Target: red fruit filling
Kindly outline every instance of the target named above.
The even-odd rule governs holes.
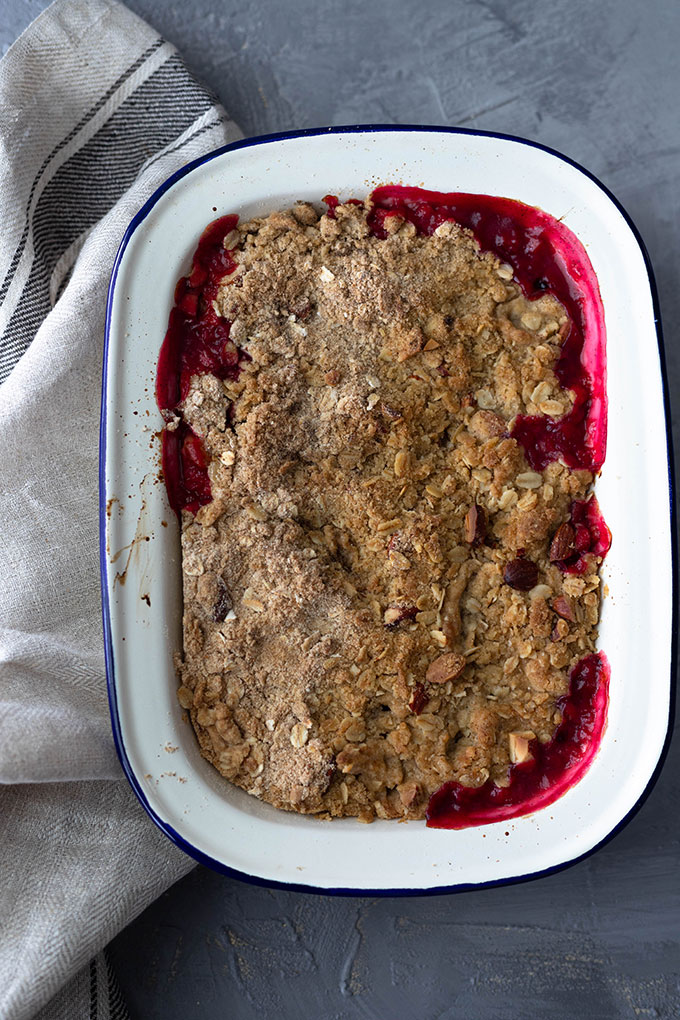
[[[191,274],[178,282],[174,296],[175,304],[171,312],[167,332],[160,352],[156,384],[156,395],[159,408],[170,417],[177,412],[178,406],[188,393],[192,374],[211,373],[222,379],[238,377],[241,362],[250,357],[229,339],[230,323],[216,313],[213,306],[222,279],[235,270],[236,264],[224,244],[224,239],[238,224],[238,215],[229,215],[216,220],[203,231],[193,259]],[[200,440],[183,421],[177,430],[162,432],[162,463],[170,504],[178,515],[183,509],[193,512],[211,500],[211,489]]]
[[[162,467],[170,504],[177,513],[184,509],[194,513],[202,506],[211,501],[211,491],[207,468],[207,463],[200,439],[183,420],[173,432],[167,430],[163,433],[162,454]]]
[[[579,500],[572,502],[570,522],[574,530],[574,552],[566,559],[558,562],[557,564],[565,573],[582,574],[590,567],[589,555],[604,558],[611,545],[611,534],[601,513],[595,495],[586,500]]]

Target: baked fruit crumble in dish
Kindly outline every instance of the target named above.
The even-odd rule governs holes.
[[[203,754],[227,780],[276,807],[326,818],[426,819],[429,827],[458,828],[515,817],[551,803],[582,776],[597,751],[606,720],[609,666],[596,644],[600,597],[599,568],[611,540],[591,488],[604,459],[606,436],[605,331],[598,285],[583,246],[563,224],[536,208],[503,198],[387,185],[345,205],[326,195],[324,210],[306,202],[245,223],[230,215],[212,222],[200,239],[190,275],[179,282],[158,367],[157,400],[164,414],[163,469],[171,505],[181,517],[185,647],[178,661],[180,705],[189,712]]]

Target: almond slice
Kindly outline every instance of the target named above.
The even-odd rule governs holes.
[[[570,598],[565,595],[560,595],[552,600],[552,608],[561,618],[569,622],[575,622],[576,618],[574,612],[573,605]]]
[[[549,553],[549,558],[552,563],[564,561],[574,554],[575,550],[574,546],[575,532],[573,527],[568,522],[564,522],[558,528],[552,540]]]
[[[464,656],[453,652],[449,652],[441,655],[430,663],[426,673],[426,680],[431,683],[441,684],[458,678],[465,668],[466,660]]]
[[[529,748],[530,741],[536,739],[536,734],[532,731],[516,731],[509,733],[509,745],[510,759],[513,764],[521,763],[532,758]]]
[[[483,507],[473,504],[468,511],[465,520],[465,541],[474,546],[480,545],[486,537],[487,523],[486,513]]]

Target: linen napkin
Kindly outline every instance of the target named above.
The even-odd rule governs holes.
[[[123,777],[113,747],[106,700],[98,568],[98,437],[105,300],[113,260],[127,223],[156,187],[180,165],[241,135],[211,94],[192,78],[174,48],[115,0],[58,0],[33,23],[0,63],[0,708],[0,1018],[14,1020],[39,1015],[42,1020],[121,1020],[126,1014],[101,951],[110,938],[193,864],[149,822]]]

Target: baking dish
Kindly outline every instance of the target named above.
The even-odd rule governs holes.
[[[102,583],[108,683],[114,734],[123,766],[144,807],[171,839],[202,862],[253,880],[322,890],[364,893],[438,891],[521,878],[562,866],[588,853],[619,827],[643,796],[661,757],[669,724],[673,589],[668,444],[654,285],[644,250],[626,214],[590,175],[557,153],[515,138],[440,128],[362,127],[303,132],[237,142],[181,170],[154,194],[130,225],[116,260],[109,294],[102,411],[101,474]],[[158,431],[163,423],[154,401],[155,370],[176,280],[187,271],[197,238],[208,221],[231,211],[246,217],[263,214],[302,198],[317,201],[328,192],[347,198],[388,182],[503,196],[538,206],[565,222],[584,243],[600,283],[608,336],[609,442],[597,496],[615,540],[602,570],[606,590],[599,641],[611,664],[609,721],[600,750],[585,778],[547,809],[506,822],[453,832],[425,828],[424,823],[359,825],[350,819],[326,822],[274,810],[225,782],[200,756],[194,735],[177,702],[173,655],[181,646],[181,587],[178,527],[160,478]]]

